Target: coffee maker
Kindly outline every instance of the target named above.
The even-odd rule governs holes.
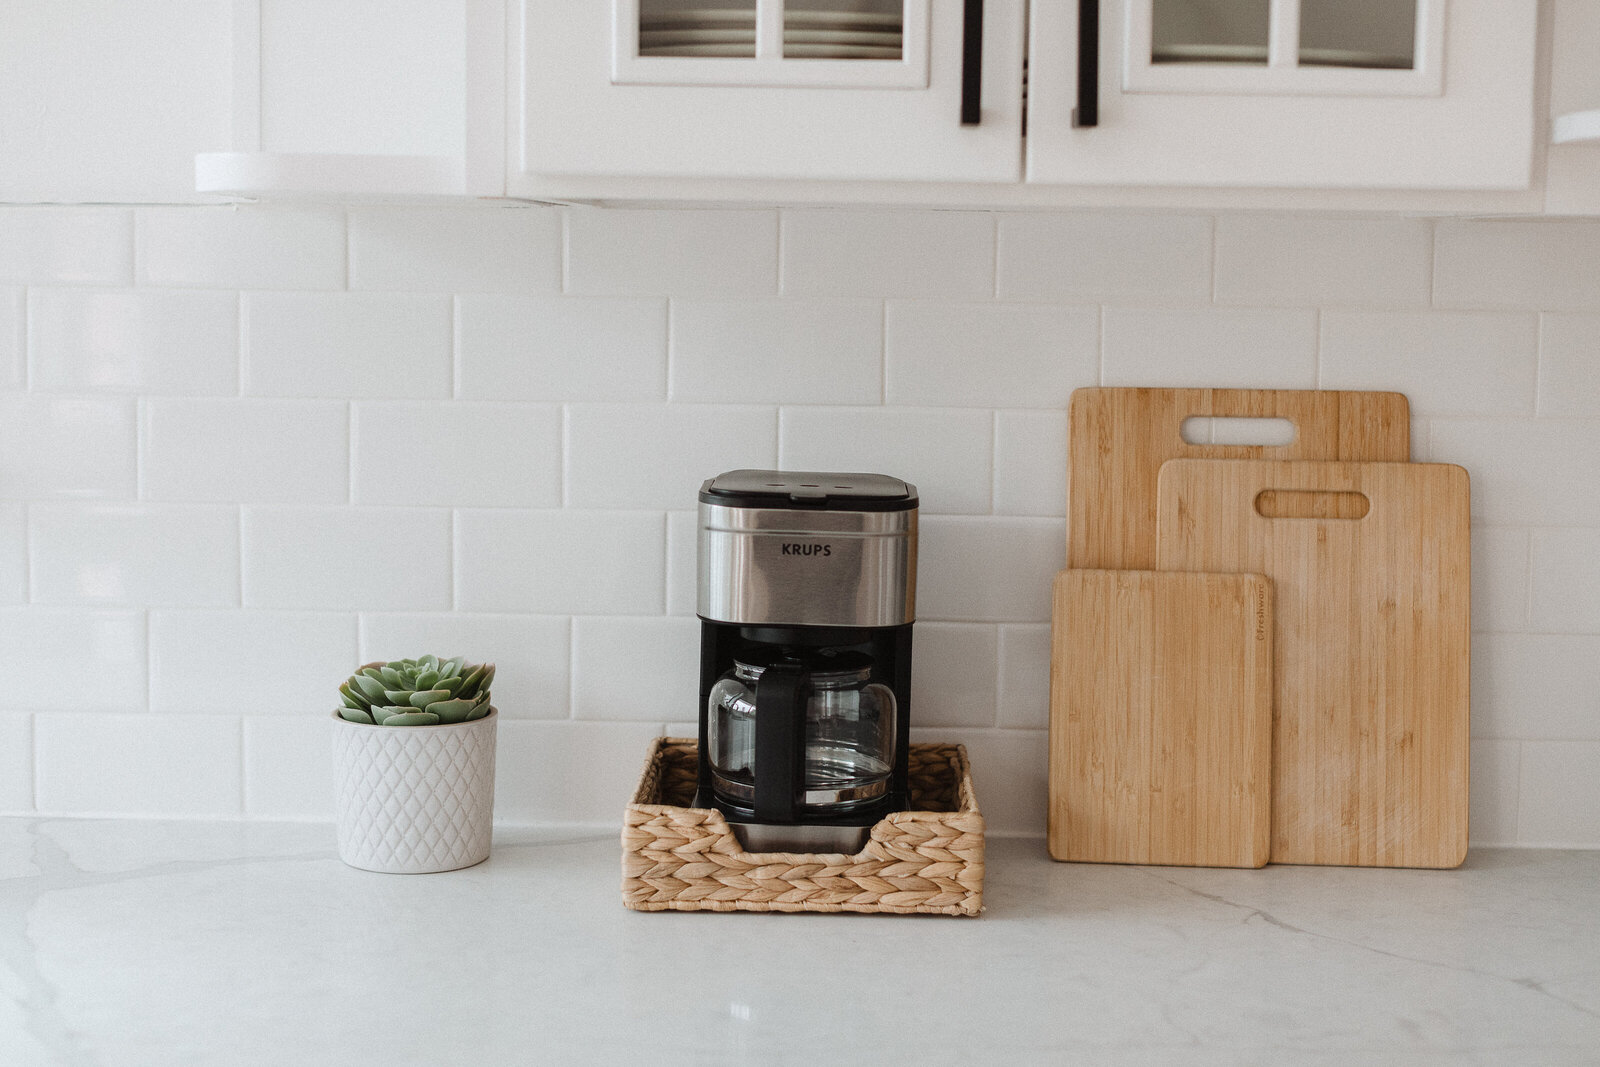
[[[699,490],[698,613],[702,621],[697,806],[720,808],[748,851],[857,852],[884,814],[908,808],[907,761],[917,542],[917,489],[900,479],[878,474],[734,470],[705,481]]]

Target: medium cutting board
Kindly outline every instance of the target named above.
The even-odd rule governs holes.
[[[1087,388],[1074,391],[1069,405],[1068,568],[1153,569],[1156,565],[1156,512],[1158,472],[1163,462],[1174,458],[1384,461],[1409,461],[1409,403],[1402,394],[1387,392],[1120,388]],[[1295,439],[1283,446],[1189,444],[1180,436],[1184,419],[1191,417],[1282,418],[1294,424]]]
[[[1161,569],[1252,572],[1270,576],[1275,592],[1274,730],[1271,858],[1273,862],[1406,867],[1455,867],[1464,859],[1468,836],[1470,585],[1469,484],[1465,469],[1443,464],[1176,461],[1162,466],[1159,485],[1158,562]]]
[[[1272,585],[1259,575],[1170,573],[1078,569],[1059,571],[1054,585],[1048,839],[1051,855],[1058,860],[1235,867],[1261,867],[1269,856],[1272,660]]]

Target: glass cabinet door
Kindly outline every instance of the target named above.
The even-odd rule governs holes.
[[[1125,91],[1354,94],[1363,95],[1430,95],[1440,91],[1442,67],[1440,50],[1447,6],[1440,0],[1142,0],[1128,4],[1128,44],[1123,65]]]
[[[617,84],[785,86],[826,86],[842,88],[916,88],[928,85],[929,0],[614,0],[613,82]]]
[[[1538,0],[1064,0],[1031,4],[1026,177],[1039,183],[1330,188],[1526,189],[1531,180]],[[1093,125],[1075,125],[1074,112],[1096,115]]]
[[[523,183],[523,176],[715,178],[786,181],[1016,182],[1020,179],[1026,0],[773,0],[518,0],[513,31],[522,42],[520,157],[514,161],[509,187],[526,195],[559,195],[566,182]]]

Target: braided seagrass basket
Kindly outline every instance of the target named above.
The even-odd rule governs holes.
[[[697,743],[694,739],[658,738],[653,744],[640,785],[624,816],[622,887],[624,905],[635,910],[788,911],[976,915],[982,908],[985,822],[977,807],[964,746],[949,744],[912,744],[907,755],[913,810],[891,813],[873,826],[868,844],[856,855],[745,852],[720,811],[690,807],[697,783]]]

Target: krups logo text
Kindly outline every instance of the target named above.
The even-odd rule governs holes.
[[[831,544],[781,543],[781,554],[785,556],[831,556]]]

